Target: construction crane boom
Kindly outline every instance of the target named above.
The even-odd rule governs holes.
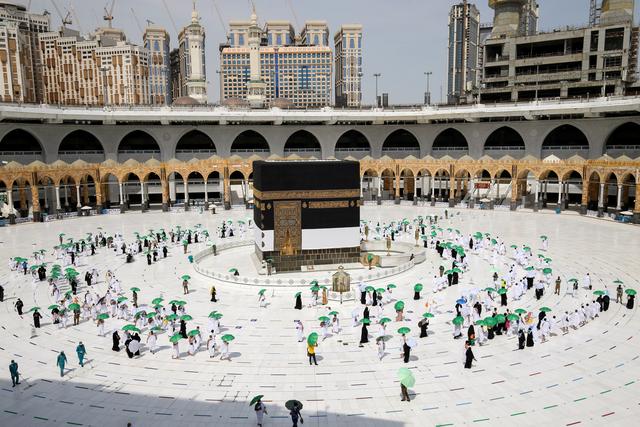
[[[599,0],[590,0],[590,11],[589,20],[590,26],[594,26],[598,24],[600,19],[601,7],[601,3],[600,5]]]
[[[136,14],[134,9],[133,8],[129,9],[131,10],[132,16],[133,16],[137,26],[142,34],[144,31],[141,24],[139,19]]]
[[[166,0],[162,0],[164,7],[168,15],[173,27],[175,32],[177,33],[179,32],[176,24],[170,11],[166,2]]]
[[[216,14],[225,33],[226,34],[228,34],[227,27],[220,10],[216,0],[212,0]]]
[[[292,0],[286,0],[291,11],[293,15],[295,23],[297,28],[301,28],[299,20],[294,7],[293,4]]]

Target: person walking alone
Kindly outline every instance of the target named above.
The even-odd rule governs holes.
[[[312,365],[312,360],[315,365],[318,365],[316,358],[315,349],[318,343],[314,344],[308,343],[307,348],[307,352],[309,359],[309,364]]]
[[[65,365],[67,361],[66,355],[65,355],[64,351],[61,351],[58,356],[56,366],[60,368],[60,376],[63,378]]]
[[[19,380],[19,376],[18,365],[15,361],[16,360],[11,360],[9,367],[10,372],[12,381],[12,387],[14,387],[18,384],[20,384]]]
[[[84,358],[86,354],[86,350],[84,344],[80,341],[77,347],[76,346],[76,351],[78,358],[80,366],[83,367],[84,365]]]

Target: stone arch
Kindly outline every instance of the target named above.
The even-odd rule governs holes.
[[[588,152],[589,148],[589,141],[586,135],[579,129],[573,125],[563,124],[552,129],[546,136],[543,141],[542,148],[542,157],[552,154],[560,158],[568,158],[580,152]]]
[[[201,131],[196,129],[192,129],[181,136],[176,145],[175,154],[175,158],[180,160],[187,161],[193,158],[202,159],[208,158],[216,154],[217,150],[214,142],[208,135]]]
[[[488,151],[525,151],[525,143],[520,133],[508,126],[502,126],[491,133],[485,142],[484,147],[485,152]]]
[[[335,154],[337,158],[343,158],[348,156],[352,156],[357,158],[361,158],[368,155],[371,155],[371,144],[364,134],[354,129],[344,132],[338,139],[335,146]]]
[[[403,158],[412,155],[416,157],[420,157],[420,145],[418,140],[414,134],[404,129],[397,129],[388,135],[384,141],[382,147],[382,153],[394,157]]]
[[[633,158],[640,154],[640,124],[632,122],[627,122],[615,128],[608,137],[605,144],[604,154],[614,155],[621,154],[625,154]]]
[[[67,134],[61,141],[58,147],[58,159],[71,163],[77,159],[83,160],[87,162],[98,163],[105,160],[105,151],[101,141],[92,133],[82,129],[77,129]]]
[[[133,159],[140,162],[143,162],[153,158],[158,159],[161,157],[161,150],[155,138],[145,131],[139,130],[135,130],[130,132],[122,138],[118,146],[118,160],[121,164],[130,159]]]
[[[321,146],[315,135],[308,131],[304,130],[298,130],[289,136],[284,146],[284,154],[287,155],[291,154],[312,155],[319,155],[321,152]]]
[[[235,137],[235,138],[231,146],[231,154],[251,156],[257,153],[263,153],[267,155],[271,152],[270,147],[265,137],[261,134],[253,130],[246,130]]]
[[[44,147],[40,140],[35,135],[28,131],[23,129],[18,128],[10,131],[0,140],[0,155],[4,161],[15,161],[23,164],[27,164],[37,160],[44,161],[45,158]]]
[[[432,151],[441,153],[443,155],[448,154],[453,156],[454,155],[460,157],[469,152],[469,145],[467,140],[461,132],[453,128],[447,128],[438,134],[433,142]]]

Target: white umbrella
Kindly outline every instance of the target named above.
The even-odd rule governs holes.
[[[89,206],[84,206],[80,209],[83,210],[92,210],[93,208]]]
[[[416,348],[418,346],[418,342],[417,341],[414,337],[409,337],[411,338],[407,339],[407,345],[412,349]]]
[[[480,200],[480,202],[487,203],[489,203],[491,200],[487,198],[484,198]]]
[[[130,352],[135,354],[136,353],[140,350],[141,345],[140,344],[137,340],[131,340],[128,346],[128,348]]]
[[[621,214],[619,215],[629,216],[633,216],[634,214],[633,212],[629,211],[624,211],[619,213]]]

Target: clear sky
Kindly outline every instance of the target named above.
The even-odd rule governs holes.
[[[439,102],[441,91],[446,98],[447,22],[450,6],[461,1],[453,0],[254,0],[260,21],[279,19],[291,20],[298,33],[304,20],[327,20],[332,34],[343,23],[359,23],[364,25],[364,78],[363,82],[364,102],[370,104],[374,102],[375,88],[373,73],[381,73],[380,92],[389,92],[391,104],[417,104],[422,102],[426,84],[424,71],[432,71],[431,88],[433,102]],[[172,18],[161,0],[116,0],[114,26],[125,30],[130,41],[141,43],[142,32],[138,28],[132,9],[144,28],[147,19],[166,28],[172,36],[172,46],[176,45],[177,34],[171,20],[180,28],[190,21],[192,0],[165,0]],[[215,102],[219,99],[219,88],[215,72],[219,64],[218,44],[226,40],[226,31],[217,15],[213,0],[196,0],[207,34],[207,66],[210,101]],[[588,23],[589,0],[539,0],[541,12],[539,29],[544,30],[567,26],[583,26]],[[86,33],[102,25],[103,8],[112,0],[54,0],[64,15],[66,9],[75,11],[77,18],[71,26]],[[215,0],[225,25],[229,20],[246,20],[250,13],[250,0]],[[52,5],[52,0],[31,0],[31,11],[42,12],[45,8],[53,14],[52,24],[56,29],[60,24],[60,19]],[[493,15],[487,0],[478,0],[474,3],[480,8],[482,22],[492,22]],[[640,17],[640,2],[636,2],[635,15]],[[29,0],[12,0],[26,5]]]

